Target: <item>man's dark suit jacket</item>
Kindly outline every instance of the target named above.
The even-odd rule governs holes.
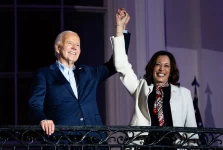
[[[112,58],[106,63],[95,67],[84,65],[76,66],[75,73],[76,80],[77,84],[78,96],[78,100],[75,96],[69,83],[63,75],[56,64],[51,65],[40,69],[35,73],[33,83],[32,91],[31,96],[29,100],[29,114],[31,121],[36,124],[39,124],[41,120],[48,119],[54,121],[55,125],[68,125],[72,126],[93,125],[103,125],[102,120],[99,113],[96,100],[96,91],[99,83],[100,83],[112,75],[116,73]],[[126,49],[128,49],[130,38],[130,33],[124,35],[126,43]]]

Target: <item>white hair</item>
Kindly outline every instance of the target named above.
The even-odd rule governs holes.
[[[59,34],[58,35],[55,40],[54,45],[55,55],[57,58],[56,45],[61,45],[65,34],[70,33],[72,33],[77,34],[77,33],[69,30],[65,30],[67,31],[64,31]]]

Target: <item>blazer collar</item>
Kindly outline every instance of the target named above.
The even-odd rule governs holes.
[[[171,88],[171,97],[175,95],[175,94],[179,92],[179,87],[175,85],[170,84]]]
[[[150,90],[145,92],[150,93],[154,90],[153,89],[154,85],[153,84],[149,84],[151,85],[148,85],[148,90]]]
[[[55,61],[55,63],[50,65],[50,70],[53,70],[58,69],[57,63]]]

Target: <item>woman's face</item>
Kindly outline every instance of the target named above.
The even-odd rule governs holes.
[[[153,70],[153,77],[155,84],[163,84],[167,82],[169,78],[171,69],[170,62],[170,60],[168,56],[164,55],[159,55],[157,59]]]

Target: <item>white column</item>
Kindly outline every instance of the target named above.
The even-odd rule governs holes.
[[[142,77],[143,76],[145,72],[144,70],[146,65],[151,57],[156,51],[161,50],[165,50],[165,27],[164,22],[165,24],[164,15],[164,1],[162,0],[136,0],[135,3],[136,9],[135,13],[136,15],[135,19],[136,29],[136,48],[137,54],[136,52],[137,58],[137,71],[138,75]]]

